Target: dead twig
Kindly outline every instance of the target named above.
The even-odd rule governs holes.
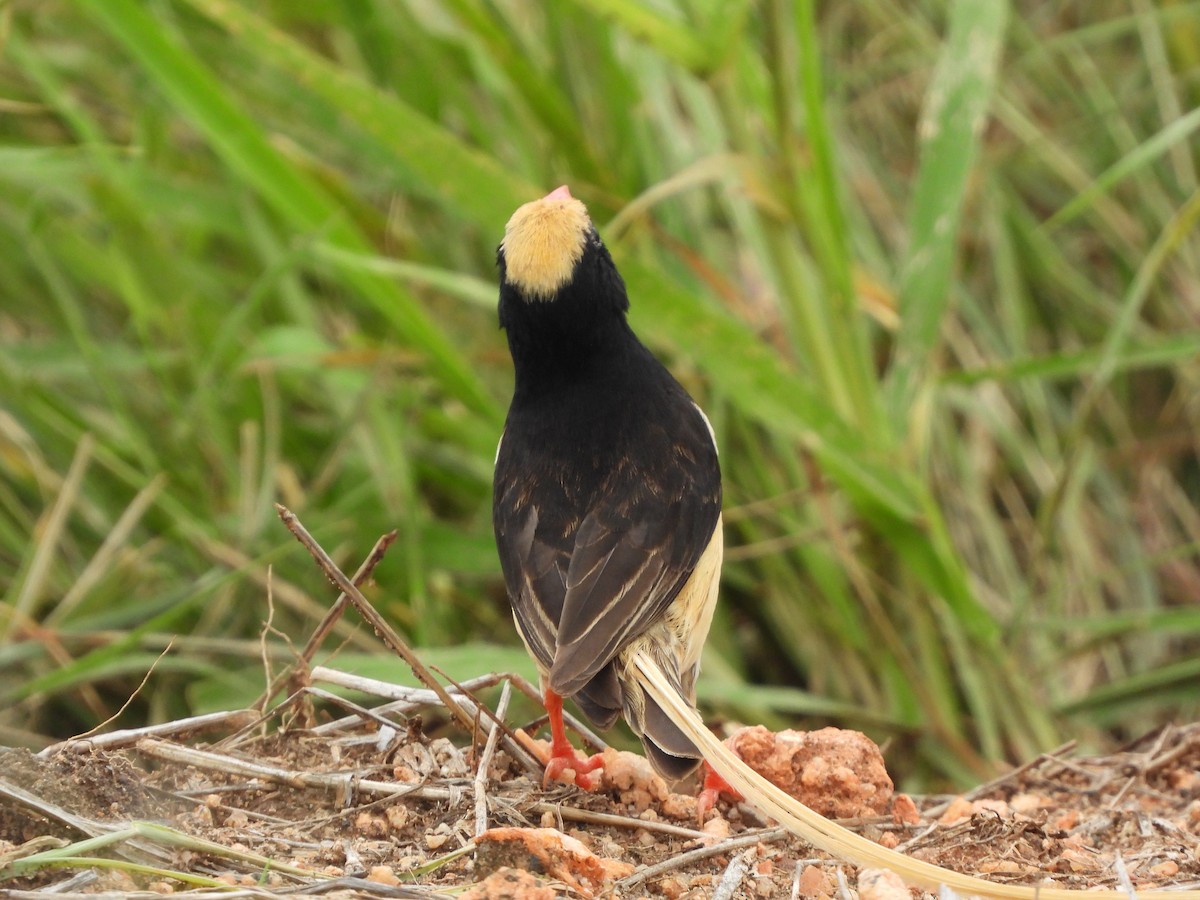
[[[1200,731],[1194,731],[1187,735],[1173,748],[1164,752],[1150,760],[1143,768],[1144,774],[1150,774],[1168,766],[1200,745]]]
[[[354,773],[316,773],[285,769],[210,751],[204,751],[153,739],[145,739],[136,745],[137,751],[145,755],[206,770],[262,780],[299,789],[316,789],[344,793],[355,792],[369,796],[387,797],[402,796],[457,805],[464,799],[464,791],[456,785],[412,785],[358,778]],[[540,801],[521,806],[539,815],[548,812],[572,821],[637,830],[641,829],[693,839],[706,837],[703,833],[667,823],[577,809],[550,802]]]
[[[181,738],[225,727],[241,728],[248,722],[256,719],[255,710],[243,709],[210,713],[144,727],[120,730],[90,737],[75,737],[51,745],[38,752],[37,757],[46,759],[61,751],[85,749],[114,749],[132,746],[145,737],[164,737]]]
[[[383,884],[352,876],[345,876],[310,885],[292,891],[291,895],[316,895],[335,892],[354,892],[349,896],[400,898],[411,900],[429,900],[429,898],[445,898],[445,893],[406,886]],[[270,897],[276,900],[277,894],[271,893]],[[188,893],[189,900],[194,894]]]
[[[312,680],[319,681],[380,696],[399,699],[403,697],[420,698],[424,706],[437,704],[440,699],[433,691],[410,688],[325,667],[317,666],[311,673]],[[456,701],[470,715],[484,714],[501,727],[504,737],[505,749],[532,773],[540,775],[542,771],[541,766],[504,723],[500,722],[488,707],[474,696],[468,686],[486,680],[485,686],[496,682],[489,676],[484,679],[476,679],[466,684],[460,684],[447,677],[451,687],[448,692],[452,695],[461,695],[462,699]]]
[[[495,752],[502,729],[503,718],[506,713],[511,695],[511,685],[505,682],[495,713],[495,717],[482,753],[479,758],[474,784],[475,802],[475,833],[476,839],[487,830],[487,796],[488,768]]]
[[[489,718],[494,729],[499,729],[503,736],[505,749],[533,775],[540,776],[543,771],[542,765],[529,751],[502,719],[502,714],[498,708],[495,713],[478,699],[467,687],[456,682],[444,672],[438,669],[438,673],[460,692],[470,698],[476,710]],[[511,681],[505,681],[504,692],[510,692]],[[489,731],[489,741],[493,732]]]
[[[276,504],[276,510],[285,525],[310,553],[332,583],[341,590],[363,618],[371,625],[379,638],[408,664],[417,678],[436,693],[448,710],[469,733],[473,728],[473,723],[469,715],[454,702],[444,687],[433,675],[410,647],[378,612],[356,586],[345,576],[292,512],[280,504]]]
[[[265,723],[281,715],[282,712],[295,704],[306,696],[304,689],[298,689],[267,711],[259,714],[236,730],[216,742],[213,747],[227,748],[236,747],[256,731]]]
[[[391,702],[372,708],[368,711],[375,716],[384,716],[388,714],[406,714],[422,707],[437,704],[438,698],[434,692],[425,688],[415,688],[371,680],[376,685],[385,685],[391,689],[386,693],[377,693],[373,689],[365,692],[392,698]],[[356,713],[315,726],[308,731],[313,734],[322,735],[346,730],[362,722],[362,717]],[[336,670],[317,666],[311,673],[313,681],[323,681],[333,684],[342,684],[341,676],[354,677]],[[502,681],[504,676],[489,674],[463,682],[462,687],[473,690],[494,685]]]
[[[761,843],[768,844],[784,838],[789,834],[783,827],[776,827],[768,830],[747,834],[699,847],[638,871],[616,882],[614,886],[618,895],[631,890],[646,881],[656,879],[669,873],[686,867],[697,861]]]
[[[1040,754],[1034,758],[973,789],[962,796],[968,800],[973,800],[991,792],[1000,786],[1050,761],[1061,762],[1058,757],[1073,750],[1077,745],[1077,741],[1070,740],[1050,751]],[[942,814],[957,797],[952,798],[923,811],[922,816],[926,818],[936,818]]]
[[[346,607],[351,601],[344,590],[339,595],[310,636],[300,655],[299,660],[273,679],[266,690],[252,706],[259,711],[264,710],[268,702],[295,673],[301,664],[307,669],[317,650],[342,616]],[[378,539],[371,552],[359,567],[352,579],[352,584],[356,587],[366,583],[390,546],[398,538],[398,531],[392,530]]]
[[[90,837],[94,837],[117,830],[120,826],[110,823],[106,823],[78,815],[49,800],[35,795],[18,786],[0,778],[0,800],[13,805],[24,807],[48,819],[70,827]]]
[[[367,735],[371,743],[380,743],[385,729],[389,733],[394,734],[398,732],[397,724],[384,716],[353,702],[334,693],[310,686],[302,690],[305,694],[316,699],[323,700],[333,706],[342,708],[358,718],[362,722],[373,722],[382,730],[374,735]]]
[[[337,792],[344,796],[358,793],[370,796],[409,796],[430,801],[457,803],[463,794],[462,790],[454,786],[433,786],[402,784],[360,778],[354,773],[320,773],[286,769],[211,751],[203,751],[163,741],[148,739],[138,743],[136,750],[145,755],[207,770],[249,778],[254,778],[299,789],[317,789]]]
[[[726,868],[712,896],[712,900],[731,900],[750,870],[752,861],[756,854],[756,848],[752,847],[732,859]]]
[[[0,778],[0,800],[29,809],[44,817],[68,826],[92,838],[117,834],[129,827],[124,823],[109,823],[79,815],[47,799],[33,794]],[[170,858],[170,853],[152,843],[135,839],[123,842],[123,845],[137,851],[141,856],[121,851],[122,855],[134,861],[147,861],[158,863]]]
[[[461,684],[442,673],[450,684],[449,694],[463,696],[462,704],[471,715],[483,714],[502,729],[505,749],[532,774],[541,776],[543,767],[526,748],[508,726],[503,722],[481,701],[472,694],[476,689],[493,685],[502,680],[509,685],[522,677],[514,674],[483,676]],[[319,666],[312,670],[311,677],[313,681],[321,681],[343,687],[397,700],[411,698],[412,708],[437,704],[440,698],[432,691],[398,685],[325,667]],[[337,723],[329,723],[312,730],[316,733],[322,733]]]

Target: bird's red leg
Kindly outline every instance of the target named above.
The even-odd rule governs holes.
[[[697,798],[697,811],[699,819],[702,824],[708,811],[714,807],[722,793],[736,800],[742,800],[742,795],[728,783],[706,760],[703,764],[704,779],[702,789]]]
[[[558,779],[562,772],[569,770],[574,772],[576,785],[586,790],[595,790],[599,785],[599,777],[588,774],[602,767],[602,754],[587,757],[579,754],[570,743],[566,735],[563,719],[563,701],[561,696],[548,688],[544,688],[544,704],[548,715],[551,731],[551,754],[546,766],[543,782],[544,786]]]

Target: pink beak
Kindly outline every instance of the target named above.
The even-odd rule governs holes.
[[[556,200],[571,199],[572,196],[567,185],[564,184],[550,192],[544,199],[549,200]]]

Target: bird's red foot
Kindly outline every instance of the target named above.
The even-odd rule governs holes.
[[[590,757],[581,755],[572,746],[566,736],[562,712],[562,697],[547,687],[543,695],[551,729],[551,750],[550,757],[547,761],[543,781],[543,787],[547,787],[553,781],[565,780],[560,777],[564,771],[573,771],[575,785],[587,791],[596,790],[600,785],[600,776],[589,774],[603,766],[602,754],[597,754]]]
[[[703,765],[704,777],[701,790],[697,797],[697,812],[699,820],[702,824],[708,812],[713,809],[722,793],[738,802],[743,799],[742,795],[737,791],[705,761]]]
[[[543,787],[548,787],[553,781],[563,781],[570,783],[570,779],[562,778],[562,774],[568,770],[574,773],[574,785],[588,791],[596,790],[600,785],[600,775],[591,773],[603,766],[602,753],[588,757],[577,752],[569,743],[563,747],[554,748],[546,766],[543,781]]]

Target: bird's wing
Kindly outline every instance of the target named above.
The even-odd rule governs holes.
[[[566,574],[570,559],[570,544],[566,541],[550,539],[552,530],[543,525],[537,506],[526,501],[518,485],[511,479],[501,479],[498,467],[493,515],[498,551],[515,622],[528,649],[540,669],[545,672],[551,668],[557,642],[557,623],[565,590]]]
[[[497,459],[493,516],[499,552],[514,616],[526,644],[555,691],[567,696],[575,694],[667,610],[711,540],[720,515],[720,474],[711,434],[702,414],[690,414],[658,430],[664,437],[641,457],[642,463],[613,466],[592,490],[565,490],[563,484],[571,479],[553,474],[553,467],[539,459],[536,443],[521,443],[506,431]]]
[[[670,499],[647,490],[632,500],[605,502],[590,511],[578,528],[567,574],[554,661],[550,674],[551,687],[568,695],[577,690],[632,641],[659,619],[676,597],[711,538],[716,523],[718,499],[689,491]]]

